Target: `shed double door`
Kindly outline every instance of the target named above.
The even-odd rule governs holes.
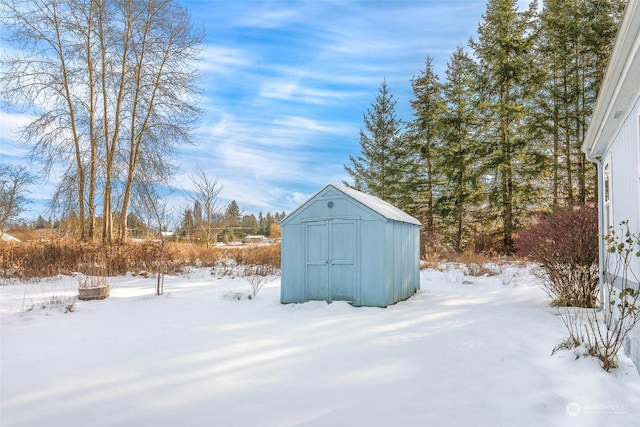
[[[357,259],[357,220],[343,219],[332,219],[330,220],[314,221],[306,223],[305,231],[306,267],[306,288],[307,300],[324,300],[328,301],[341,300],[355,302],[356,297]]]

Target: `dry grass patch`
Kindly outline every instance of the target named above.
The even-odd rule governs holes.
[[[453,250],[446,250],[444,251],[427,253],[421,261],[421,268],[432,268],[440,270],[444,264],[454,264],[459,265],[464,269],[465,275],[477,277],[485,275],[491,276],[498,274],[495,268],[489,267],[504,263],[503,259],[495,254],[477,253],[469,250],[462,252],[457,252]]]
[[[160,242],[131,243],[124,245],[111,245],[102,243],[80,242],[69,239],[56,239],[58,240],[31,242],[0,242],[0,276],[4,279],[14,279],[27,280],[77,272],[90,276],[100,276],[105,277],[121,275],[131,272],[147,272],[154,273],[158,271],[161,246]],[[265,265],[280,269],[280,244],[260,246],[231,248],[227,247],[206,247],[202,245],[171,243],[166,246],[163,262],[165,274],[177,274],[186,266],[203,267],[213,267],[223,260],[231,260],[238,265]]]

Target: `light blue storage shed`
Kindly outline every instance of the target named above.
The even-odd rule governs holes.
[[[373,306],[384,307],[410,297],[420,288],[419,269],[419,221],[401,210],[378,198],[341,185],[328,184],[281,221],[282,234],[281,303],[298,303],[314,300],[337,301],[348,301],[357,306]]]

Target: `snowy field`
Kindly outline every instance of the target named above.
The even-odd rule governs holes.
[[[76,279],[67,276],[35,283],[0,286],[1,373],[0,426],[350,426],[640,426],[640,377],[630,360],[622,355],[619,369],[606,374],[595,358],[578,358],[572,351],[550,352],[566,335],[564,326],[528,269],[509,267],[492,277],[469,277],[453,267],[446,271],[426,270],[421,273],[421,293],[386,309],[353,307],[345,303],[279,304],[279,282],[268,283],[253,300],[245,298],[251,288],[245,278],[215,278],[205,268],[165,279],[165,296],[154,296],[155,279],[130,276],[110,279],[113,289],[109,299],[76,303],[74,312],[64,313],[63,305],[50,305],[51,298],[61,300],[75,293]]]

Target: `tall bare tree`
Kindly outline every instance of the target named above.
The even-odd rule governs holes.
[[[227,224],[227,219],[224,214],[225,209],[219,197],[222,187],[218,182],[218,177],[213,179],[207,176],[205,172],[198,166],[196,174],[191,179],[194,189],[189,196],[194,203],[195,217],[196,221],[195,225],[205,240],[207,247],[214,243],[218,235],[223,231]]]
[[[4,104],[29,111],[35,118],[20,130],[21,140],[31,146],[33,158],[43,161],[45,173],[55,165],[66,171],[58,192],[63,200],[74,202],[74,210],[83,221],[82,238],[94,237],[97,197],[102,190],[103,223],[102,237],[105,241],[117,238],[123,242],[127,239],[127,218],[137,174],[144,173],[145,178],[160,182],[171,176],[171,155],[176,144],[192,142],[191,130],[201,114],[197,104],[199,75],[194,64],[201,50],[205,32],[194,30],[188,10],[171,0],[0,0],[3,34],[11,47],[1,59],[0,94]],[[119,213],[115,228],[114,211]]]

